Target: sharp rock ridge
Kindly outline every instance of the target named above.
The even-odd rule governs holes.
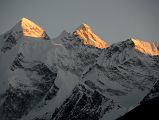
[[[139,39],[133,38],[130,39],[134,42],[135,48],[137,50],[140,52],[142,52],[142,53],[154,56],[155,55],[159,55],[159,43],[151,42],[144,41]]]
[[[109,47],[107,46],[109,45],[98,36],[94,33],[90,26],[84,23],[78,27],[73,33],[74,34],[78,36],[82,39],[84,44],[86,45],[90,45],[94,46],[98,48],[103,48],[101,49]]]

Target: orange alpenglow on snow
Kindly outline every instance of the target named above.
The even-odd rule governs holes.
[[[38,38],[44,38],[45,36],[46,35],[44,30],[40,27],[31,21],[26,18],[22,18],[21,20],[21,24],[23,32],[23,35],[26,36]]]
[[[94,46],[98,48],[103,48],[101,49],[106,48],[108,47],[108,44],[105,42],[99,37],[95,34],[94,33],[92,29],[86,24],[82,24],[81,26],[74,31],[74,34],[79,36],[84,42],[85,45],[90,45]]]
[[[144,41],[137,39],[133,39],[132,37],[132,41],[133,41],[135,45],[135,49],[136,49],[141,52],[145,54],[152,55],[159,55],[159,44],[156,43],[156,44],[152,42],[152,43]]]

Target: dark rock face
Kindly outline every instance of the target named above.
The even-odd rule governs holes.
[[[32,74],[36,74],[38,77],[38,79],[34,78],[28,78],[31,82],[31,86],[35,89],[31,90],[30,90],[27,88],[31,87],[24,83],[17,83],[19,87],[15,88],[13,87],[11,83],[10,86],[8,90],[6,92],[4,96],[4,102],[1,104],[0,109],[0,116],[1,120],[15,120],[21,117],[23,116],[21,115],[27,114],[29,111],[30,110],[41,101],[44,96],[46,95],[46,100],[48,100],[54,97],[56,94],[58,90],[58,88],[54,83],[55,80],[57,76],[57,71],[53,72],[43,63],[39,61],[34,61],[30,63],[31,62],[26,62],[22,53],[19,53],[15,59],[11,67],[9,68],[13,71],[20,70],[25,72],[26,74],[30,72]]]
[[[50,40],[50,37],[45,33],[47,32],[42,33],[45,35],[41,35],[45,37],[42,39],[49,40]]]
[[[5,95],[5,99],[4,103],[0,106],[0,114],[1,120],[16,120],[16,119],[21,117],[23,115],[28,112],[28,111],[35,103],[36,95],[32,93],[31,93],[28,91],[24,91],[10,87],[7,91]],[[33,101],[34,99],[34,103]]]
[[[97,91],[93,91],[88,89],[86,89],[86,87],[82,85],[77,85],[74,89],[72,93],[58,109],[57,107],[54,113],[53,112],[52,119],[50,120],[75,120],[73,119],[80,120],[99,120],[104,114],[105,113],[112,110],[115,106],[114,102],[111,100],[107,98],[98,92]]]
[[[17,40],[13,34],[12,36],[11,32],[7,37],[4,43],[4,45],[1,49],[1,51],[5,53],[8,49],[9,50],[17,44]]]
[[[23,65],[21,64],[24,63],[24,59],[23,61],[24,57],[22,53],[20,53],[16,55],[18,56],[15,57],[15,59],[10,67],[11,70],[13,71],[18,68],[23,69],[24,69]]]

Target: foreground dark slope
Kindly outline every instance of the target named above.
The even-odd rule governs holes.
[[[159,109],[159,97],[155,97],[157,98],[154,98],[150,100],[143,103],[129,112],[127,113],[123,116],[117,119],[118,120],[141,120],[143,119],[148,120],[146,119],[153,120],[158,120],[159,118],[158,114],[159,112],[158,113]]]

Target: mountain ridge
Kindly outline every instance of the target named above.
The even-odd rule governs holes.
[[[98,36],[96,35],[95,34],[91,28],[86,24],[84,23],[78,27],[73,33],[73,34],[77,35],[83,40],[85,45],[90,45],[94,46],[98,48],[103,48],[101,49],[106,48],[109,47],[107,46],[109,45]]]
[[[111,45],[106,48],[100,48],[90,44],[83,44],[84,39],[83,39],[78,35],[64,31],[56,38],[48,40],[33,36],[24,36],[22,32],[17,32],[21,26],[21,22],[16,27],[12,28],[10,33],[7,32],[5,38],[4,35],[0,36],[0,89],[2,89],[0,92],[0,118],[3,120],[61,120],[65,119],[68,120],[89,120],[87,119],[96,120],[113,120],[123,115],[139,104],[147,94],[150,96],[152,95],[147,93],[156,93],[153,95],[158,96],[158,88],[154,87],[159,78],[159,56],[155,54],[144,53],[135,48],[135,39],[131,38]],[[82,25],[76,30],[82,30],[81,33],[90,32],[83,36],[89,39],[89,38],[96,39],[96,38],[88,35],[94,34],[90,27],[87,25]],[[158,44],[156,42],[155,47],[158,48]],[[154,47],[154,46],[149,45],[150,49]],[[6,88],[4,83],[4,82],[6,82]],[[19,34],[19,37],[15,36]],[[32,33],[36,32],[36,30]]]
[[[136,49],[141,52],[149,55],[159,55],[159,46],[158,48],[159,44],[156,42],[157,43],[153,42],[149,42],[137,39],[133,38],[132,39],[133,43],[134,41],[135,47]]]
[[[28,37],[39,38],[50,39],[50,37],[46,34],[45,30],[35,23],[27,18],[23,17],[10,31],[9,29],[9,33],[12,32],[11,34],[16,37],[20,36],[18,35]],[[107,43],[100,38],[99,36],[95,35],[95,34],[89,25],[85,23],[84,23],[77,27],[73,33],[73,34],[78,36],[83,40],[85,45],[88,45],[93,46],[99,48],[103,48],[101,49],[107,48],[109,47]],[[137,50],[143,53],[150,55],[159,55],[159,43],[157,42],[150,42],[139,39],[132,37],[134,38],[130,38],[134,43],[136,50]],[[63,33],[67,33],[64,29]],[[145,49],[149,48],[148,49],[148,50]],[[4,36],[6,36],[5,34]]]

